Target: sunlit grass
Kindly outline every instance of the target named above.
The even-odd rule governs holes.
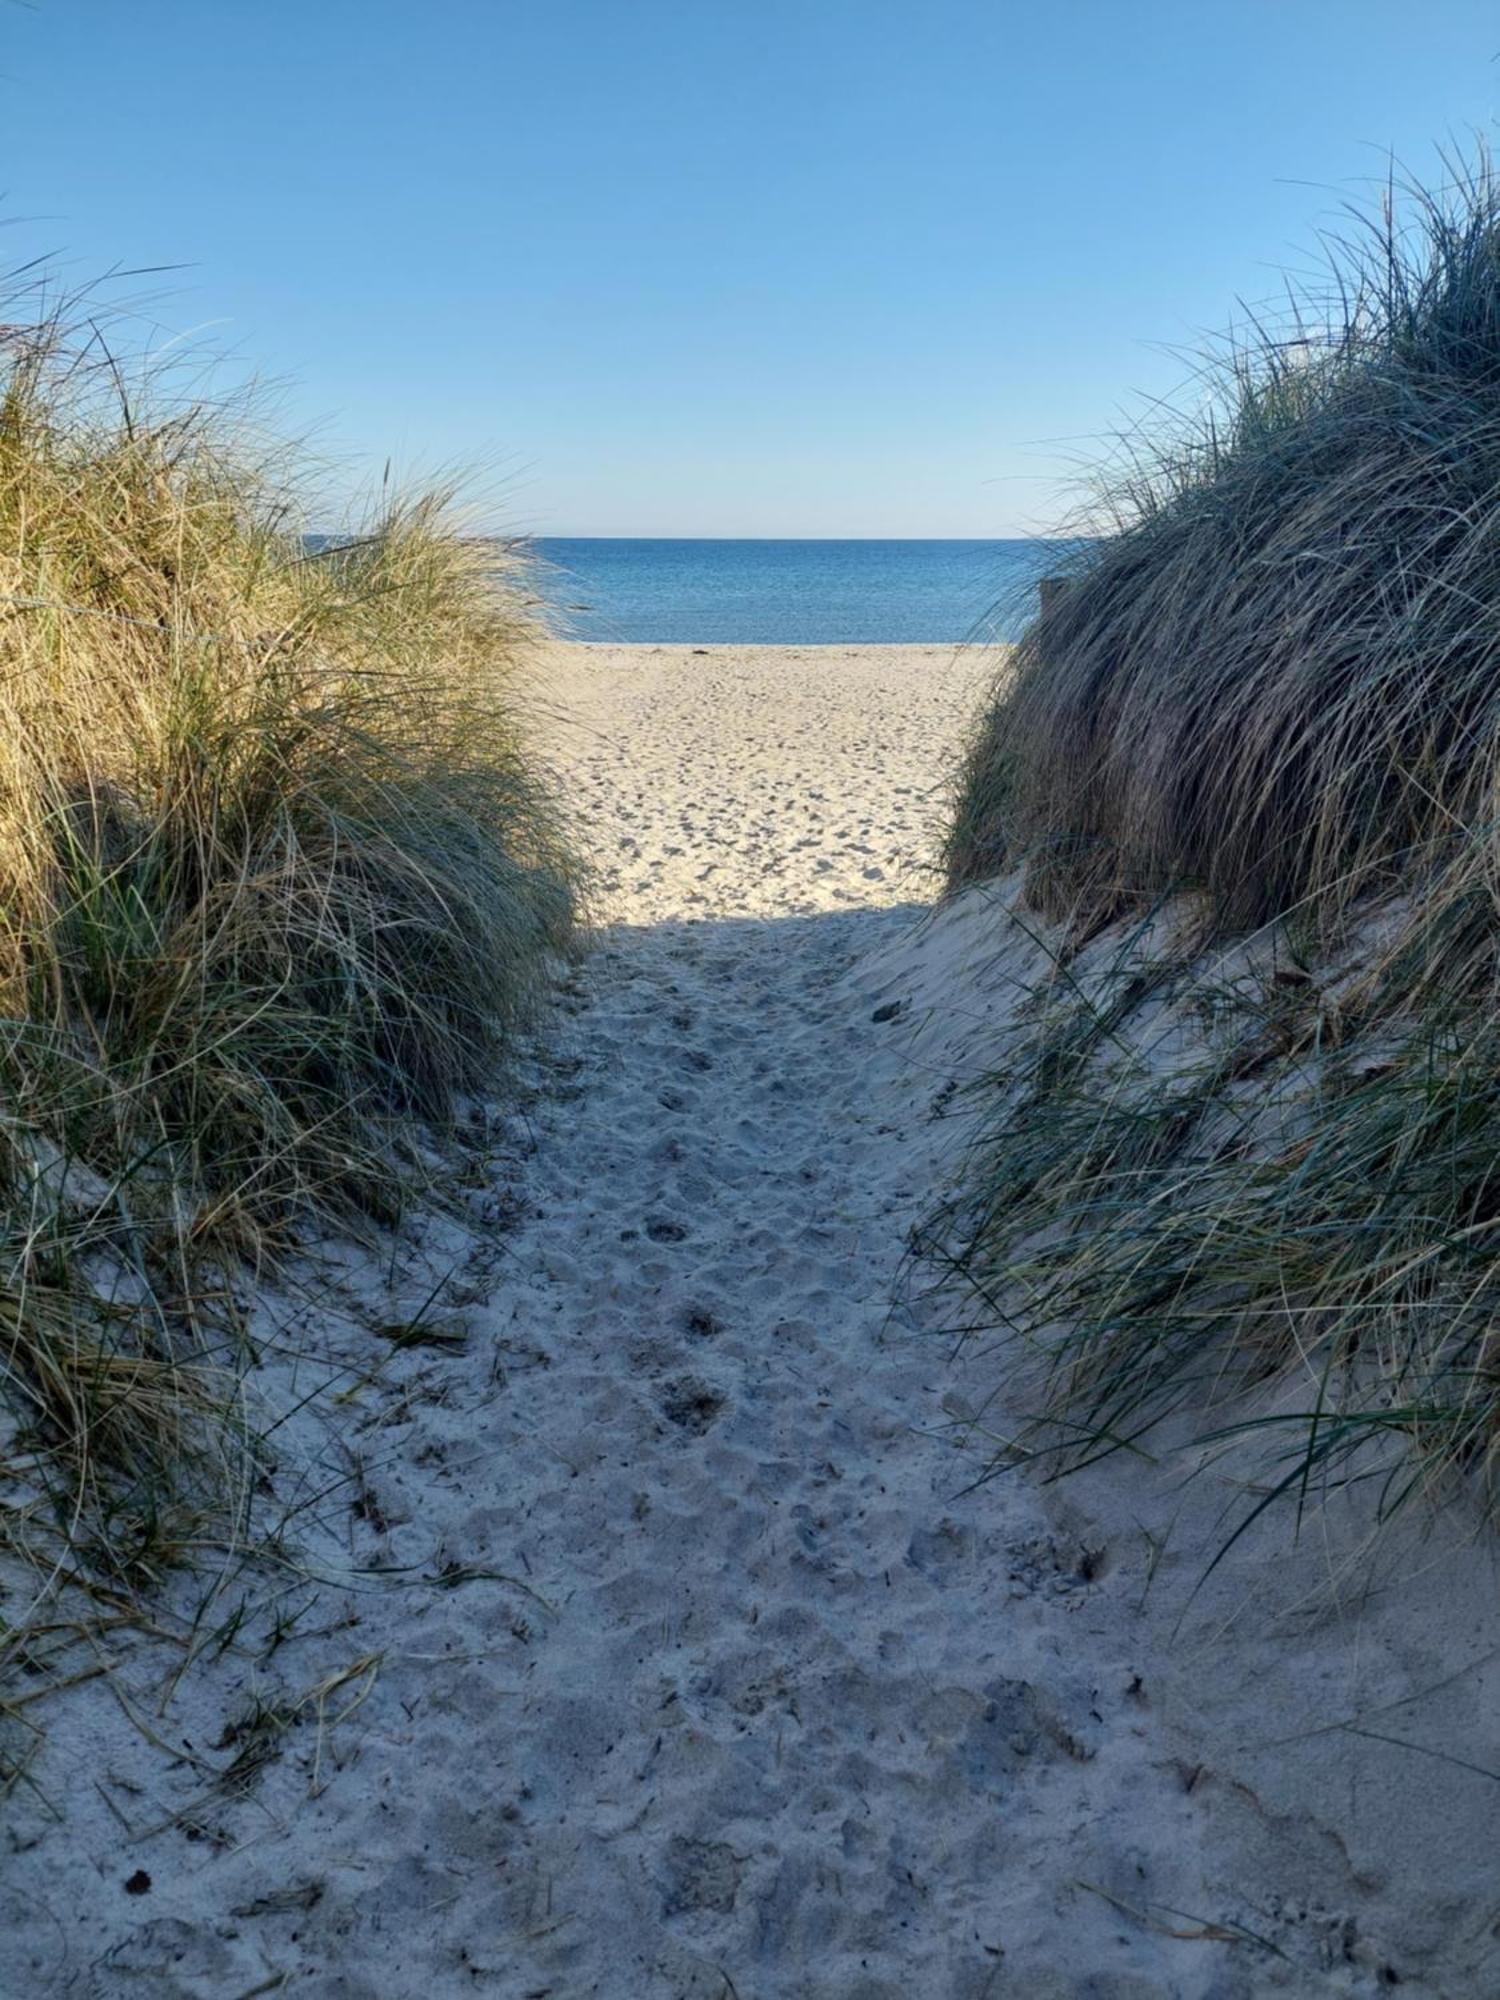
[[[1412,196],[1335,257],[1334,283],[1226,354],[1201,423],[1138,439],[1110,490],[1114,521],[1009,660],[971,746],[949,836],[954,887],[1016,867],[1056,953],[1012,1065],[989,1081],[990,1124],[962,1196],[929,1230],[982,1301],[979,1317],[1009,1326],[1041,1359],[1034,1436],[1074,1459],[1140,1439],[1165,1413],[1273,1384],[1253,1422],[1274,1460],[1270,1491],[1302,1494],[1330,1478],[1373,1477],[1386,1507],[1461,1471],[1488,1497],[1500,1430],[1500,1043],[1497,1039],[1496,774],[1500,767],[1500,187],[1483,159],[1442,197]],[[1133,934],[1130,913],[1169,906],[1180,925],[1167,945],[1160,918]],[[1222,978],[1228,941],[1254,933],[1230,984]]]
[[[391,1220],[420,1172],[417,1163],[464,1093],[486,1087],[538,995],[548,954],[569,938],[572,870],[550,793],[518,730],[514,670],[536,633],[525,571],[515,558],[460,533],[443,494],[385,503],[344,543],[313,554],[300,536],[293,465],[252,453],[247,432],[220,410],[124,393],[121,370],[98,336],[24,295],[6,307],[0,345],[0,1379],[5,1525],[36,1561],[126,1582],[166,1557],[178,1509],[235,1504],[235,1357],[226,1273],[238,1259],[262,1263],[325,1218]]]

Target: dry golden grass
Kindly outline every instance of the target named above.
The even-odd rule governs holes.
[[[5,1523],[34,1550],[44,1520],[65,1564],[127,1579],[168,1543],[174,1493],[232,1499],[222,1415],[236,1402],[222,1341],[206,1358],[230,1260],[265,1257],[318,1217],[392,1216],[413,1178],[413,1127],[440,1128],[460,1094],[485,1084],[538,994],[547,956],[569,937],[572,869],[549,792],[518,734],[512,670],[537,631],[524,569],[514,556],[460,534],[441,495],[386,506],[348,543],[312,553],[299,535],[284,462],[273,480],[226,416],[173,401],[155,416],[120,393],[120,371],[92,331],[76,340],[56,315],[4,334],[0,354],[0,1381]]]
[[[1261,1435],[1285,1455],[1271,1489],[1305,1494],[1312,1480],[1377,1471],[1386,1504],[1406,1498],[1431,1471],[1490,1475],[1500,1448],[1500,1077],[1496,782],[1500,766],[1500,185],[1483,159],[1446,193],[1387,210],[1363,249],[1341,253],[1328,294],[1296,302],[1290,328],[1232,349],[1208,413],[1190,434],[1138,439],[1113,496],[1115,523],[1017,649],[972,741],[949,840],[954,885],[1017,867],[1031,902],[1063,925],[1032,1033],[993,1089],[994,1117],[964,1200],[931,1230],[985,1303],[1045,1351],[1042,1429],[1076,1455],[1139,1438],[1168,1408],[1278,1375],[1284,1391]],[[1109,973],[1081,976],[1102,926],[1173,900],[1194,927],[1163,948],[1159,922],[1125,930]],[[1217,943],[1258,931],[1246,975],[1226,1000]]]
[[[1500,527],[1500,199],[1484,162],[1450,195],[1380,224],[1367,251],[1343,256],[1328,295],[1299,301],[1290,328],[1232,347],[1214,368],[1211,405],[1186,430],[1132,440],[1127,471],[1107,490],[1116,530],[1080,555],[1077,574],[1019,646],[972,747],[948,853],[959,883],[1024,859],[1038,900],[1056,910],[1201,887],[1228,921],[1261,921],[1311,897],[1325,910],[1393,884],[1490,821],[1500,724]]]

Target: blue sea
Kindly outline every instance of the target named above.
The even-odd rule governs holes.
[[[589,641],[702,644],[951,643],[1014,639],[1035,610],[1037,579],[1058,569],[1078,544],[1047,540],[832,540],[586,539],[543,538],[533,545],[548,567],[542,586],[567,636]]]

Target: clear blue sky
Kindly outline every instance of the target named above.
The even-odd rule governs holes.
[[[1500,76],[1500,6],[1454,0],[394,0],[0,0],[0,176],[8,261],[52,250],[78,279],[117,264],[180,264],[154,306],[164,330],[201,329],[240,363],[286,383],[285,412],[349,465],[487,463],[493,525],[547,534],[982,535],[1025,532],[1056,520],[1078,444],[1113,428],[1137,394],[1167,394],[1184,378],[1179,349],[1273,286],[1277,267],[1310,263],[1316,231],[1395,154],[1416,171],[1432,171],[1434,143],[1490,130]]]

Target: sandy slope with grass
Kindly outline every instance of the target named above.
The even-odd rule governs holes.
[[[963,1130],[944,1110],[1005,1035],[1028,951],[984,890],[932,917],[941,796],[977,670],[945,649],[576,648],[548,661],[548,735],[598,866],[600,932],[487,1155],[476,1151],[466,1217],[427,1215],[382,1263],[352,1250],[309,1272],[294,1322],[268,1344],[257,1393],[276,1412],[284,1572],[231,1569],[207,1604],[172,1585],[156,1639],[47,1705],[52,1732],[11,1812],[0,1904],[0,1993],[208,1995],[770,1997],[1115,1996],[1500,1992],[1494,1852],[1500,1805],[1493,1566],[1459,1534],[1397,1549],[1407,1580],[1372,1585],[1355,1515],[1319,1514],[1289,1559],[1284,1524],[1246,1537],[1204,1583],[1235,1464],[1183,1486],[1186,1454],[1100,1467],[1067,1486],[971,1478],[1006,1430],[993,1353],[953,1358],[952,1305],[903,1283],[904,1246]]]

